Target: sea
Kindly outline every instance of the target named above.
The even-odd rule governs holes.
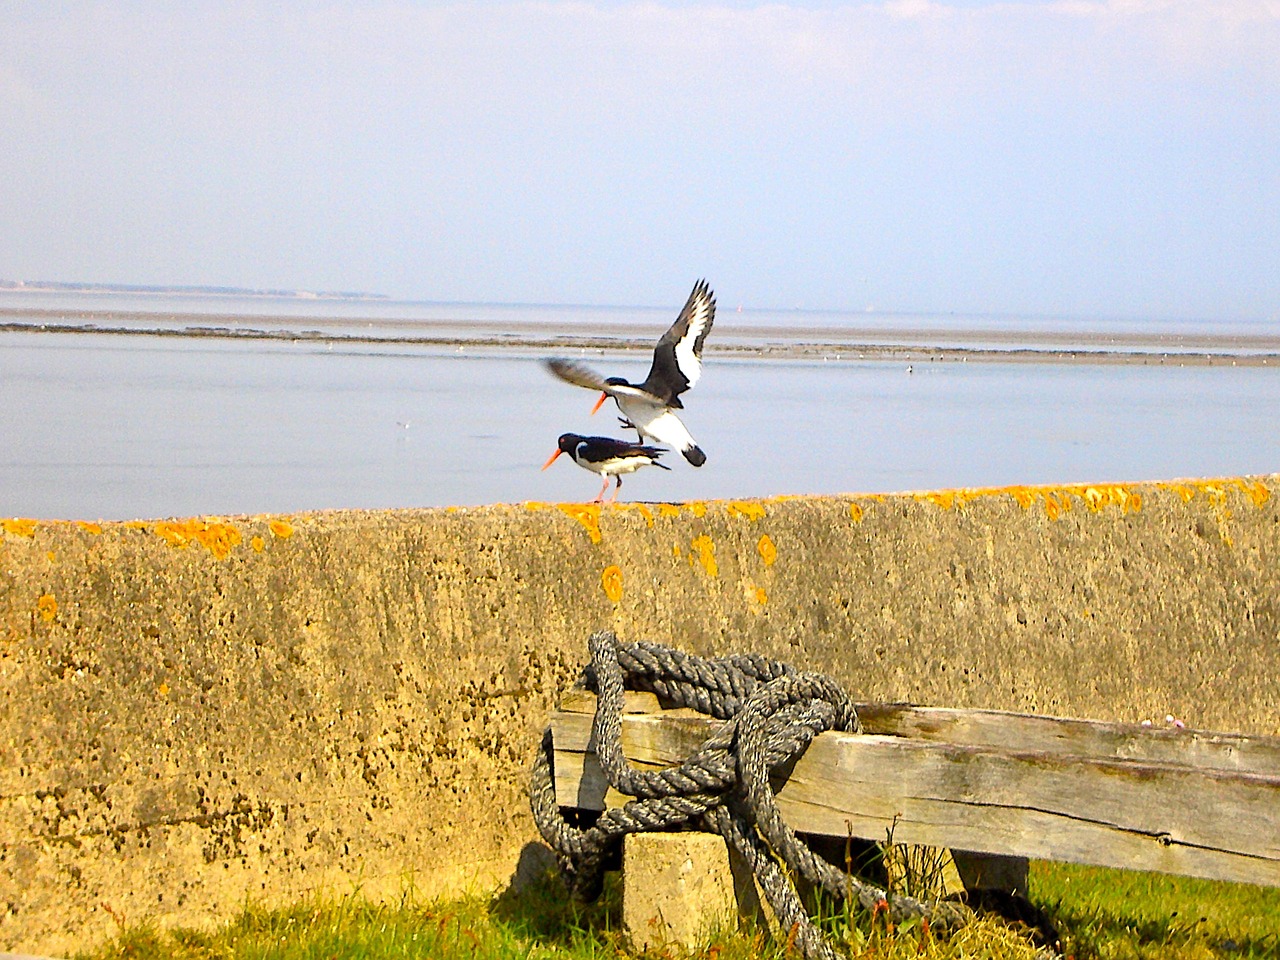
[[[0,289],[0,517],[105,520],[592,500],[602,482],[564,457],[542,470],[562,432],[632,438],[610,404],[591,416],[595,394],[553,379],[540,360],[561,355],[637,382],[646,376],[654,344],[679,309],[402,302],[370,298]],[[1280,473],[1280,319],[1250,323],[751,310],[721,301],[706,347],[702,379],[686,396],[682,418],[708,456],[698,469],[676,454],[623,479],[620,500],[657,502],[1037,484],[1102,483]]]

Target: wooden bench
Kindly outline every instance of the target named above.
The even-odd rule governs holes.
[[[981,711],[869,703],[857,705],[864,734],[822,733],[793,765],[774,778],[778,806],[796,832],[954,850],[961,875],[989,866],[987,886],[1018,887],[1016,864],[1032,858],[1280,886],[1280,738]],[[552,717],[557,801],[561,807],[598,810],[627,801],[609,786],[594,755],[591,735],[595,696],[575,690]],[[624,754],[637,767],[649,769],[680,763],[721,723],[690,710],[662,710],[652,694],[627,693],[622,729]]]

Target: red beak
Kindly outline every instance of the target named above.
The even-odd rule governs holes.
[[[550,467],[553,463],[563,451],[561,449],[557,449],[553,455],[548,459],[541,469],[544,470]]]
[[[591,411],[591,415],[594,415],[600,408],[608,398],[608,394],[602,392]]]

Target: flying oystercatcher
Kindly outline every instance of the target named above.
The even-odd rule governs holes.
[[[579,435],[567,432],[558,438],[558,448],[542,467],[544,471],[563,453],[568,453],[578,465],[603,477],[605,482],[594,502],[602,502],[610,477],[615,477],[617,482],[612,499],[616,499],[622,483],[622,474],[633,472],[645,466],[651,465],[670,470],[667,466],[658,462],[658,458],[667,451],[658,448],[605,437]]]
[[[608,397],[613,397],[623,416],[624,425],[636,430],[642,443],[646,437],[679,449],[691,465],[700,467],[707,458],[674,411],[684,407],[678,396],[695,385],[701,375],[703,343],[713,324],[715,312],[715,298],[704,279],[696,283],[684,308],[656,345],[652,365],[646,380],[640,384],[632,384],[620,377],[604,378],[580,363],[560,358],[543,361],[552,374],[569,383],[602,392],[592,411],[593,415]]]

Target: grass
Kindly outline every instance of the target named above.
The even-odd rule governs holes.
[[[77,960],[386,960],[394,958],[441,958],[468,960],[589,960],[630,956],[617,930],[620,900],[616,878],[596,905],[579,905],[568,898],[555,878],[549,877],[518,894],[506,894],[492,901],[481,898],[421,902],[410,892],[394,903],[372,903],[357,895],[274,910],[248,906],[231,922],[209,931],[131,927],[100,949],[78,955]],[[1121,871],[1038,863],[1032,869],[1030,898],[1049,915],[1063,935],[1064,954],[1077,960],[1205,960],[1209,958],[1280,958],[1280,890],[1259,888]],[[947,938],[916,922],[895,928],[883,918],[834,916],[822,920],[825,930],[856,960],[1030,960],[1035,954],[1027,939],[1007,924],[987,918]],[[724,932],[693,953],[647,952],[643,960],[779,960],[797,953],[756,930]]]
[[[1134,960],[1225,958],[1280,958],[1280,889],[1231,884],[1157,874],[1061,864],[1033,863],[1029,896],[1051,916],[1064,936],[1066,950],[1079,958]]]

